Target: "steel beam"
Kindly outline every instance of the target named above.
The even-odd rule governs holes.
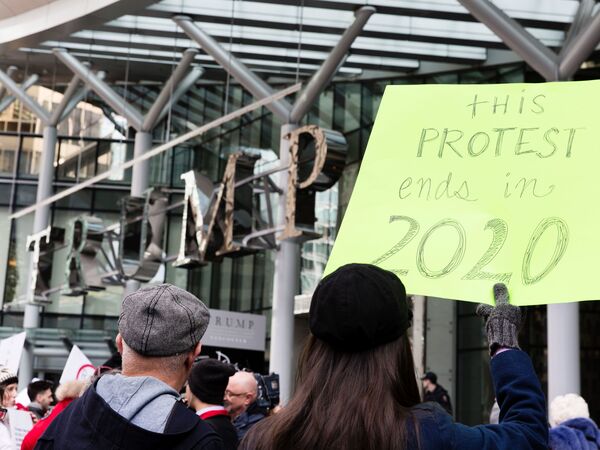
[[[274,91],[271,87],[234,56],[223,48],[216,40],[193,23],[192,19],[187,16],[178,15],[173,18],[177,25],[208,54],[225,70],[229,73],[257,99],[261,99],[273,95]],[[287,101],[282,99],[266,105],[282,122],[287,123],[292,107]]]
[[[182,58],[177,66],[165,84],[151,107],[144,118],[142,126],[142,131],[149,131],[153,129],[159,120],[160,114],[164,108],[168,108],[169,104],[173,101],[173,93],[176,87],[183,78],[190,65],[198,53],[198,49],[188,49],[183,52]]]
[[[558,71],[560,79],[567,79],[571,78],[581,65],[583,61],[590,56],[600,41],[600,15],[598,12],[583,28],[568,47],[565,52],[560,62]]]
[[[170,104],[165,105],[157,119],[156,123],[158,123],[168,114],[169,110],[172,106],[177,104],[182,95],[188,91],[204,73],[204,69],[199,66],[194,66],[188,73],[175,87],[172,94]]]
[[[13,65],[12,65],[7,68],[6,73],[12,80],[13,76],[17,70],[17,67]],[[1,87],[0,85],[0,99],[2,99],[6,93],[6,89],[3,84]]]
[[[39,78],[37,74],[34,74],[29,77],[22,83],[20,87],[23,92],[25,92],[38,81]],[[0,112],[4,111],[11,104],[15,101],[16,97],[12,95],[10,95],[3,98],[0,102]],[[4,86],[1,87],[4,88]]]
[[[130,105],[125,99],[121,97],[107,84],[90,71],[91,70],[70,54],[66,49],[56,48],[52,51],[68,68],[93,90],[108,104],[119,114],[125,117],[130,125],[137,130],[141,130],[143,123],[143,116],[138,110]]]
[[[376,12],[375,8],[371,6],[364,6],[355,11],[355,21],[348,27],[321,66],[315,73],[305,88],[297,98],[294,104],[289,117],[289,123],[298,123],[306,114],[322,91],[329,83],[341,65],[355,39],[361,32],[372,14]]]
[[[87,85],[83,85],[76,94],[74,94],[65,108],[62,114],[58,123],[60,123],[67,118],[69,114],[73,111],[79,103],[85,99],[89,92],[89,88]],[[102,81],[105,77],[105,71],[97,71],[96,76]]]
[[[53,110],[49,121],[49,125],[56,127],[60,121],[63,114],[70,101],[74,96],[80,81],[79,77],[76,74],[71,80],[66,89],[64,93],[61,101]]]
[[[54,158],[57,139],[57,130],[55,126],[48,126],[44,127],[42,149],[40,161],[38,182],[37,186],[36,201],[38,203],[53,195],[53,186]],[[50,206],[44,206],[36,209],[34,218],[33,233],[37,233],[45,229],[49,224],[49,216]]]
[[[570,46],[583,28],[593,16],[593,11],[595,4],[595,0],[580,0],[580,4],[571,24],[568,31],[559,54],[559,59],[562,59],[563,55],[568,52]]]
[[[48,112],[44,110],[41,106],[13,81],[6,73],[0,70],[0,81],[9,92],[20,101],[37,117],[42,121],[44,125],[48,124],[50,118]]]
[[[546,79],[557,79],[558,61],[557,55],[529,33],[517,22],[488,0],[458,0],[477,20],[486,25],[497,35],[501,38],[503,42]]]
[[[132,167],[131,195],[134,196],[142,197],[148,188],[149,182],[149,160],[141,160]],[[139,158],[152,147],[152,134],[148,132],[138,131],[135,136],[134,149],[134,158]]]
[[[287,96],[299,91],[301,86],[299,83],[279,91],[272,96],[264,99],[258,100],[212,121],[154,148],[150,151],[138,158],[134,158],[113,168],[68,188],[42,202],[31,205],[11,214],[8,219],[17,219],[33,212],[42,206],[51,204],[59,200],[108,178],[114,173],[129,169],[141,161],[149,159],[205,133],[210,130],[218,127],[264,106],[273,100]]]

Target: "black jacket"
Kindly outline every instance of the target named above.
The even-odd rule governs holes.
[[[72,402],[62,413],[57,416],[39,440],[35,450],[58,449],[64,450],[125,449],[130,450],[171,449],[224,450],[223,441],[212,428],[201,420],[181,402],[176,402],[163,433],[151,432],[132,424],[116,412],[96,393],[95,386],[90,386],[82,397]]]
[[[228,416],[221,415],[217,415],[204,419],[204,422],[210,425],[219,435],[222,439],[226,450],[236,450],[238,445],[238,440],[236,430]]]
[[[431,392],[425,392],[424,399],[425,402],[435,402],[439,404],[452,416],[452,407],[449,395],[447,391],[440,385],[436,385],[435,391]]]
[[[253,426],[258,422],[266,417],[265,411],[261,409],[256,402],[251,403],[249,406],[246,411],[245,411],[233,420],[233,424],[236,430],[238,438],[241,441],[249,430]]]

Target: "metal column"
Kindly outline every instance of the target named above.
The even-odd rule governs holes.
[[[143,196],[149,185],[150,160],[145,160],[143,161],[139,161],[132,169],[132,178],[130,192],[131,196],[141,197]],[[138,157],[142,155],[152,148],[152,134],[149,132],[141,131],[137,131],[135,136],[134,149],[134,158]],[[140,281],[132,279],[126,281],[123,296],[124,297],[138,290],[141,285]]]
[[[43,139],[42,152],[40,162],[38,184],[37,189],[36,202],[40,202],[53,194],[53,176],[54,168],[53,164],[57,139],[57,130],[56,126],[48,125],[43,128]],[[33,376],[33,362],[34,358],[32,345],[25,345],[18,374],[19,378],[19,388],[22,389],[28,385]],[[29,300],[25,306],[23,322],[23,327],[26,331],[32,329],[38,328],[40,324],[40,306],[30,301]],[[37,233],[45,229],[49,225],[50,206],[43,206],[36,209],[34,217],[33,233]],[[28,280],[33,269],[31,260],[28,269]]]
[[[579,308],[578,303],[548,305],[547,314],[548,338],[548,403],[558,395],[570,393],[580,394],[580,373]]]
[[[280,377],[280,404],[286,404],[290,397],[293,386],[293,375],[292,370],[293,364],[294,332],[294,298],[298,291],[300,260],[300,244],[290,241],[282,241],[276,255],[273,286],[273,296],[271,328],[270,362],[269,371],[278,373]],[[282,166],[290,164],[288,133],[299,127],[294,124],[286,124],[281,127],[279,160]],[[286,197],[281,195],[278,204],[278,224],[285,223]],[[279,174],[278,187],[287,192],[288,171],[281,171]]]

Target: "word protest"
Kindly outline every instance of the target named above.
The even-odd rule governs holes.
[[[600,251],[600,236],[596,227],[600,214],[594,205],[600,194],[596,173],[600,160],[600,128],[594,123],[600,112],[600,81],[537,84],[389,86],[385,92],[351,199],[326,269],[326,275],[345,263],[357,262],[374,264],[399,274],[409,293],[493,304],[492,286],[501,281],[508,286],[512,303],[520,306],[600,299],[600,285],[596,282]]]

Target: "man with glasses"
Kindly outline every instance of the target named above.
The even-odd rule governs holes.
[[[265,417],[265,412],[260,408],[256,402],[258,385],[254,375],[250,372],[239,371],[229,378],[229,382],[225,391],[224,402],[225,407],[231,417],[239,439],[240,441],[250,428]]]

